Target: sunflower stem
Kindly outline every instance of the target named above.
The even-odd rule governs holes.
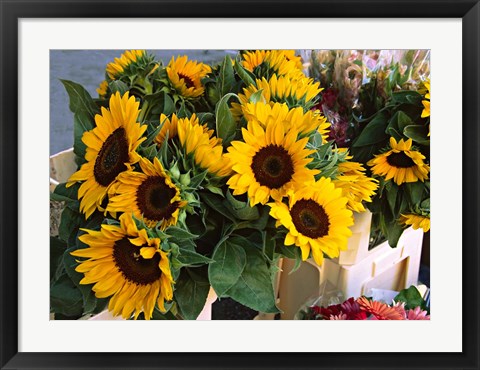
[[[149,105],[148,101],[144,101],[144,102],[142,106],[141,111],[139,115],[139,122],[143,123],[147,112],[149,109]]]

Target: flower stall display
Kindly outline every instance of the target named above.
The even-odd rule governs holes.
[[[385,236],[390,245],[395,247],[405,227],[410,225],[425,232],[430,229],[430,94],[430,63],[428,50],[317,50],[306,52],[304,56],[309,60],[309,75],[319,82],[324,89],[316,106],[332,125],[328,137],[340,147],[348,148],[354,160],[366,166],[369,175],[379,181],[379,188],[371,203],[366,204],[373,214],[372,247],[380,243]]]
[[[405,217],[404,223],[421,224],[414,216],[424,216],[428,163],[417,146],[429,144],[402,135],[428,127],[427,122],[404,117],[404,105],[416,107],[418,99],[426,97],[418,92],[401,95],[389,109],[392,139],[379,135],[375,142],[381,153],[344,148],[333,139],[327,112],[320,103],[327,97],[324,84],[304,75],[301,57],[291,50],[260,50],[240,51],[234,59],[227,55],[221,63],[208,65],[178,55],[165,64],[144,50],[128,50],[106,66],[105,80],[99,83],[98,97],[93,97],[77,82],[61,80],[70,98],[70,108],[73,113],[75,170],[67,180],[56,185],[50,198],[63,204],[57,236],[51,237],[51,311],[57,319],[75,319],[107,310],[114,316],[126,319],[196,319],[203,309],[211,288],[220,299],[228,297],[259,312],[278,313],[274,284],[280,259],[291,259],[297,265],[311,257],[320,266],[326,258],[335,258],[346,248],[354,221],[353,212],[364,212],[367,206],[383,209],[383,194],[396,187],[398,196],[388,196],[387,205],[399,199],[393,208]],[[359,126],[366,137],[370,125],[380,118],[359,115]],[[405,165],[398,174],[388,168],[392,163]],[[410,208],[411,202],[422,198],[421,208]],[[383,223],[393,218],[391,208]],[[423,181],[420,188],[411,179]]]
[[[430,310],[428,304],[423,298],[415,286],[412,286],[407,289],[400,291],[395,297],[392,302],[387,302],[371,297],[361,296],[357,298],[351,297],[341,303],[323,305],[322,303],[318,304],[308,305],[297,313],[296,319],[303,320],[430,320]]]

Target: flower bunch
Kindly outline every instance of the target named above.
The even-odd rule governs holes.
[[[402,291],[396,296],[391,304],[379,301],[363,296],[356,299],[352,297],[340,304],[330,305],[326,307],[316,306],[311,306],[301,312],[300,319],[307,320],[430,320],[429,309],[416,288],[413,286]]]
[[[332,125],[328,137],[342,147],[348,148],[354,160],[366,166],[369,174],[379,181],[379,189],[375,197],[368,207],[373,212],[373,225],[375,233],[387,238],[391,246],[396,246],[400,236],[405,228],[412,225],[414,229],[422,228],[425,233],[430,230],[430,75],[429,50],[321,50],[308,52],[307,56],[310,62],[309,73],[314,79],[320,81],[325,90],[321,93],[318,107]]]
[[[59,237],[52,240],[52,249],[59,253],[52,276],[52,311],[71,318],[105,309],[124,318],[195,319],[201,312],[211,287],[220,298],[229,297],[257,311],[278,313],[272,282],[280,258],[292,258],[300,261],[311,257],[319,264],[345,250],[353,221],[352,211],[365,211],[364,203],[372,201],[379,182],[366,175],[366,169],[361,163],[352,161],[352,155],[327,140],[329,124],[316,106],[321,89],[319,83],[305,76],[301,59],[292,50],[268,50],[240,51],[235,59],[227,56],[218,64],[210,65],[190,60],[185,56],[173,57],[167,65],[141,49],[126,52],[107,66],[104,80],[99,86],[97,99],[93,99],[82,86],[71,81],[62,81],[70,98],[70,107],[74,114],[74,148],[78,169],[66,183],[57,186],[51,198],[65,202]],[[56,294],[62,287],[71,289],[72,297],[60,297]]]

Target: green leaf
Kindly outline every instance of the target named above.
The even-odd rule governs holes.
[[[193,189],[196,189],[201,185],[205,178],[208,173],[208,170],[206,170],[194,176],[190,179],[190,183],[188,186]]]
[[[144,96],[144,101],[147,102],[149,107],[152,107],[150,113],[152,115],[159,115],[162,113],[168,116],[172,114],[175,110],[175,105],[172,99],[168,94],[163,91],[158,91],[158,92]]]
[[[409,116],[403,112],[401,111],[397,111],[394,117],[396,117],[397,125],[399,132],[403,132],[405,128],[406,127],[413,124],[413,122]]]
[[[218,89],[221,96],[225,95],[230,92],[235,84],[235,80],[233,67],[231,59],[229,56],[225,56],[224,60],[220,67],[220,71],[219,78],[217,84]]]
[[[249,99],[249,102],[253,103],[262,102],[266,102],[264,97],[263,96],[263,89],[260,89],[251,95]]]
[[[419,204],[422,200],[424,189],[424,185],[422,182],[418,181],[417,182],[411,183],[406,183],[406,188],[409,194],[411,202],[414,205]]]
[[[428,145],[430,144],[430,140],[428,136],[428,127],[421,125],[411,125],[406,127],[405,126],[404,132],[403,130],[404,135],[416,142],[422,145]]]
[[[82,139],[84,133],[91,130],[95,127],[93,118],[86,113],[80,111],[74,114],[74,139],[73,150],[75,154],[79,157],[80,161],[79,165],[86,162],[84,158],[86,151],[86,146]]]
[[[430,210],[430,198],[428,198],[421,202],[420,207],[424,210],[429,212]]]
[[[178,241],[187,240],[192,240],[198,237],[198,235],[195,235],[189,232],[189,231],[176,226],[169,226],[171,227],[167,228],[165,232],[172,237]]]
[[[208,264],[213,262],[213,259],[211,259],[207,257],[187,249],[180,249],[180,255],[176,257],[180,263],[184,266],[192,266],[197,265]]]
[[[209,191],[213,193],[221,196],[224,197],[223,193],[221,188],[217,187],[218,186],[207,185],[205,188],[209,190]]]
[[[236,238],[232,237],[224,241],[217,246],[213,255],[212,258],[215,261],[209,265],[208,274],[209,280],[213,288],[219,297],[223,296],[227,290],[231,288],[238,280],[246,265],[246,254],[243,248],[239,245],[235,243]]]
[[[392,182],[390,182],[388,186],[389,186],[386,193],[387,193],[387,200],[391,210],[392,214],[395,214],[395,207],[397,200],[398,186]]]
[[[239,201],[232,196],[229,190],[227,192],[226,199],[224,202],[225,206],[230,210],[232,214],[240,220],[245,220],[247,221],[256,220],[259,218],[259,214],[258,207],[251,207],[248,202],[243,202]]]
[[[271,263],[274,259],[274,256],[276,243],[274,238],[271,237],[264,231],[261,232],[262,236],[262,247],[264,255],[265,255]]]
[[[210,112],[205,112],[201,113],[197,113],[197,116],[201,124],[205,124],[209,122],[214,122],[215,118],[214,114]]]
[[[50,287],[50,309],[52,313],[64,315],[70,317],[80,317],[83,311],[82,304],[82,295],[76,286],[68,276],[69,275],[64,274]]]
[[[215,211],[229,219],[234,222],[236,222],[237,221],[235,217],[231,214],[230,210],[223,204],[223,199],[217,195],[212,194],[203,192],[199,193],[202,201],[206,203],[206,205]]]
[[[94,312],[97,304],[97,300],[91,288],[92,288],[93,284],[85,285],[79,283],[83,279],[84,275],[74,270],[78,265],[75,258],[69,253],[79,248],[70,248],[64,252],[63,258],[65,269],[68,275],[80,292],[82,296],[83,308],[83,314],[88,314]]]
[[[60,80],[63,84],[69,96],[70,101],[69,106],[70,110],[74,113],[82,113],[87,114],[90,118],[94,118],[95,114],[100,113],[97,106],[88,92],[81,85],[71,81],[67,80]]]
[[[67,247],[65,242],[56,237],[50,237],[50,277],[51,281],[56,281],[60,276],[63,270],[63,255]]]
[[[382,142],[388,139],[388,137],[385,132],[387,125],[387,120],[384,114],[377,114],[366,126],[358,137],[353,144],[354,147],[369,146],[376,143]]]
[[[201,312],[206,302],[210,287],[207,277],[203,274],[201,269],[183,268],[178,279],[177,280],[175,286],[174,298],[178,305],[181,315],[188,320],[195,320]]]
[[[238,75],[242,80],[245,84],[246,86],[255,85],[254,76],[242,66],[240,61],[236,61],[234,68]]]
[[[169,311],[165,313],[160,312],[156,306],[155,308],[152,315],[151,320],[177,320],[177,319],[174,314],[170,311]],[[138,316],[137,320],[145,320],[145,317],[143,312]]]
[[[142,146],[147,147],[151,145],[158,134],[161,130],[162,126],[157,122],[151,122],[148,124],[147,133],[147,138],[142,144]]]
[[[295,260],[295,264],[293,268],[289,273],[290,274],[291,274],[298,270],[298,269],[301,265],[302,259],[301,253],[301,249],[295,246],[286,246],[282,243],[279,247],[277,244],[277,251],[281,254],[287,258]]]
[[[65,183],[60,183],[55,187],[54,192],[50,194],[50,199],[53,200],[57,201],[74,202],[78,202],[78,188],[80,187],[80,183],[76,183],[71,186],[67,188]]]
[[[59,228],[59,238],[67,243],[69,247],[75,245],[75,241],[78,230],[84,221],[84,216],[78,212],[66,207],[63,211],[61,216]]]
[[[427,310],[426,303],[415,286],[410,286],[410,287],[399,292],[399,293],[394,299],[395,302],[406,302],[405,309],[413,309],[420,306],[423,310]]]
[[[112,92],[112,94],[116,94],[114,93],[119,92],[122,97],[129,89],[129,86],[125,83],[124,82],[119,80],[116,80],[109,83],[109,87]]]
[[[402,226],[395,221],[388,225],[387,226],[388,230],[388,234],[387,236],[389,245],[393,248],[397,248],[398,241],[404,230]]]
[[[247,240],[241,244],[246,254],[246,265],[237,281],[225,294],[240,303],[254,310],[267,313],[276,313],[280,312],[275,304],[276,300],[268,266],[262,252],[258,249],[251,246]]]
[[[418,92],[414,91],[400,91],[392,93],[392,100],[394,103],[398,103],[402,104],[407,103],[412,104],[412,103],[417,105],[421,104],[422,96]]]
[[[141,148],[141,151],[144,157],[152,161],[156,157],[158,153],[156,144],[149,145],[151,146]]]
[[[221,98],[216,107],[215,113],[216,117],[216,130],[217,136],[221,138],[225,147],[231,142],[235,135],[236,129],[236,122],[231,112],[229,107],[228,102],[233,96],[238,100],[237,94],[232,93],[228,93]]]

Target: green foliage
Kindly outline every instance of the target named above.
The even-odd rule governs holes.
[[[218,87],[219,95],[224,96],[232,91],[236,83],[232,61],[230,57],[226,56],[223,62],[220,66],[220,71],[217,83]]]
[[[224,146],[228,146],[235,136],[236,130],[236,122],[230,110],[228,103],[230,99],[234,97],[238,99],[237,95],[233,93],[228,93],[221,98],[216,107],[215,113],[216,117],[216,128],[217,136],[223,140]]]
[[[246,264],[240,276],[234,285],[223,294],[232,298],[238,302],[257,311],[268,313],[276,313],[280,312],[275,303],[275,297],[269,267],[262,255],[261,251],[253,246],[246,240],[238,239],[238,243],[243,249],[246,255]]]
[[[111,81],[109,84],[109,89],[111,90],[112,94],[118,93],[122,96],[129,90],[129,86],[124,82],[120,80],[114,80],[116,81]]]
[[[209,266],[208,273],[209,281],[218,296],[221,297],[238,281],[246,265],[246,253],[241,244],[241,240],[232,237],[224,240],[216,247],[212,259],[215,261]]]
[[[234,68],[241,80],[244,82],[245,86],[255,85],[255,76],[245,69],[241,64],[240,59],[235,62]]]
[[[89,93],[80,85],[74,82],[66,80],[60,80],[64,86],[69,96],[70,100],[69,109],[74,113],[78,113],[83,112],[87,117],[93,118],[99,111],[96,105],[92,99]]]
[[[420,294],[418,290],[415,286],[410,286],[410,287],[399,292],[399,293],[394,299],[395,302],[405,302],[405,308],[409,310],[414,308],[419,307],[423,310],[427,311],[429,314],[429,309],[427,306],[425,301]]]
[[[389,138],[385,132],[388,124],[388,121],[386,115],[382,113],[380,113],[373,118],[365,127],[361,133],[355,141],[354,141],[352,146],[355,147],[369,146],[373,144],[385,142]]]
[[[179,277],[176,283],[174,295],[176,301],[181,315],[184,319],[191,320],[196,319],[202,310],[206,302],[210,287],[210,285],[204,269],[194,268],[187,268],[182,269]]]

